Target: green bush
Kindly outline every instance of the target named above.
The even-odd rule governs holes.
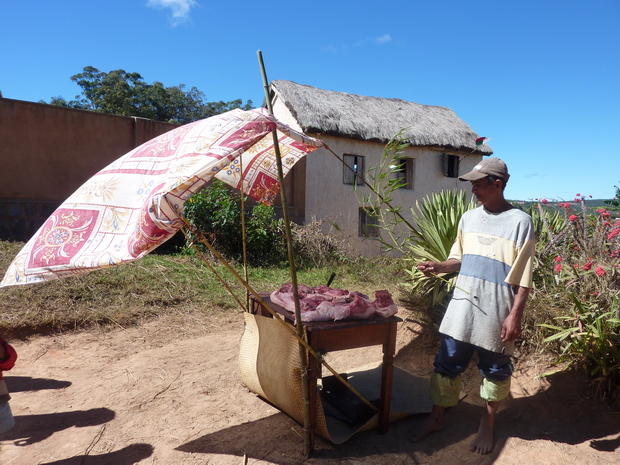
[[[403,162],[405,148],[411,143],[407,140],[402,138],[403,130],[394,136],[387,144],[378,165],[368,169],[368,183],[371,193],[367,195],[359,195],[360,204],[366,206],[373,214],[381,231],[378,237],[385,251],[397,251],[408,265],[409,280],[401,285],[405,293],[404,299],[409,301],[410,305],[423,314],[425,324],[437,325],[443,316],[455,282],[456,273],[443,276],[427,277],[417,269],[417,263],[429,260],[438,262],[447,260],[452,245],[456,237],[459,221],[463,213],[477,205],[476,201],[463,190],[455,189],[431,194],[418,203],[410,210],[413,221],[408,221],[402,213],[403,206],[394,202],[394,195],[404,184],[403,178],[394,175]]]
[[[582,363],[590,376],[597,385],[599,392],[604,399],[611,399],[620,400],[620,394],[617,390],[620,386],[620,316],[616,310],[608,311],[595,302],[585,303],[572,294],[573,306],[570,314],[555,318],[559,322],[555,325],[547,324],[539,325],[554,333],[544,340],[550,343],[556,343],[562,348],[558,358],[558,362],[567,362],[565,369],[576,363]],[[617,309],[617,294],[612,301],[612,307]]]
[[[220,180],[214,180],[208,187],[192,196],[185,205],[184,214],[187,220],[203,233],[212,246],[228,260],[243,261],[243,236],[241,224],[241,198],[239,193],[228,188]],[[253,266],[266,266],[288,264],[288,248],[283,220],[276,217],[275,208],[259,204],[245,211],[245,233],[247,262]],[[296,266],[300,268],[327,266],[331,264],[344,263],[351,258],[347,242],[331,232],[323,233],[323,222],[314,219],[307,224],[303,225],[292,224],[292,240]]]
[[[618,306],[620,295],[620,220],[614,220],[611,213],[603,207],[593,211],[586,206],[585,198],[578,195],[574,202],[565,202],[558,204],[559,212],[549,215],[547,211],[551,208],[544,200],[535,206],[542,221],[542,229],[537,238],[538,242],[534,274],[534,288],[528,307],[532,307],[538,318],[537,324],[543,331],[547,348],[558,353],[558,363],[566,363],[565,367],[576,366],[585,366],[601,388],[600,392],[605,397],[612,397],[620,402],[620,364],[618,348],[618,333],[620,329],[620,310]],[[542,308],[555,308],[553,312],[538,312]]]
[[[243,261],[243,235],[241,219],[241,198],[239,193],[228,188],[220,180],[214,180],[206,188],[192,196],[185,205],[184,212],[186,219],[202,232],[216,250],[229,260]],[[260,204],[255,206],[245,213],[247,262],[255,266],[277,264],[286,258],[286,244],[283,240],[282,221],[276,218],[274,208]]]

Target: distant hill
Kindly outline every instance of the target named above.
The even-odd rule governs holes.
[[[585,202],[586,206],[593,209],[600,208],[608,208],[613,207],[605,203],[606,201],[615,200],[613,199],[586,199]],[[556,208],[561,208],[560,205],[562,203],[568,203],[575,207],[579,204],[573,200],[568,201],[549,201],[546,205],[547,207]],[[510,203],[517,205],[524,209],[526,209],[538,202],[528,200],[530,201],[509,200]]]

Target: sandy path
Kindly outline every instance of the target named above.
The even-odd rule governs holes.
[[[412,417],[392,424],[388,435],[378,435],[375,431],[359,434],[338,447],[317,439],[316,451],[304,461],[302,428],[275,408],[260,400],[240,383],[237,367],[239,340],[243,330],[242,315],[232,314],[218,317],[192,317],[157,320],[136,328],[71,333],[53,337],[38,337],[14,344],[20,356],[17,367],[6,375],[18,426],[0,437],[0,461],[1,465],[64,464],[242,464],[246,455],[250,464],[490,464],[620,464],[620,418],[608,408],[588,398],[582,382],[564,374],[549,382],[532,379],[541,369],[532,365],[523,366],[513,386],[512,398],[507,401],[498,415],[499,429],[496,450],[491,456],[481,457],[467,451],[482,410],[473,375],[466,400],[448,413],[448,427],[416,445],[407,440],[422,418]],[[433,348],[415,339],[404,323],[400,329],[396,364],[419,373],[428,373]],[[336,368],[359,361],[381,360],[378,347],[361,351],[348,351],[333,360]]]

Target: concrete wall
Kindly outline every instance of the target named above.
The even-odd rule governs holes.
[[[0,239],[25,241],[31,237],[53,211],[59,205],[91,176],[119,157],[145,142],[176,127],[175,125],[138,118],[113,116],[87,111],[69,109],[43,104],[0,98]]]

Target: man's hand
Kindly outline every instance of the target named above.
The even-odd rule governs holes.
[[[530,289],[524,287],[516,286],[513,304],[511,311],[503,323],[501,333],[502,342],[507,342],[516,340],[521,335],[521,322],[525,307],[526,302],[530,293]]]
[[[501,333],[502,342],[507,342],[516,340],[520,336],[521,332],[521,317],[514,314],[510,313],[503,323]]]
[[[444,273],[459,272],[461,264],[458,260],[450,259],[442,262],[427,261],[418,263],[417,268],[424,273],[425,276],[429,277],[435,274],[440,273]]]
[[[429,277],[437,273],[436,269],[435,268],[437,264],[436,262],[428,261],[424,261],[426,262],[422,262],[418,263],[417,268],[424,273],[425,276]]]

